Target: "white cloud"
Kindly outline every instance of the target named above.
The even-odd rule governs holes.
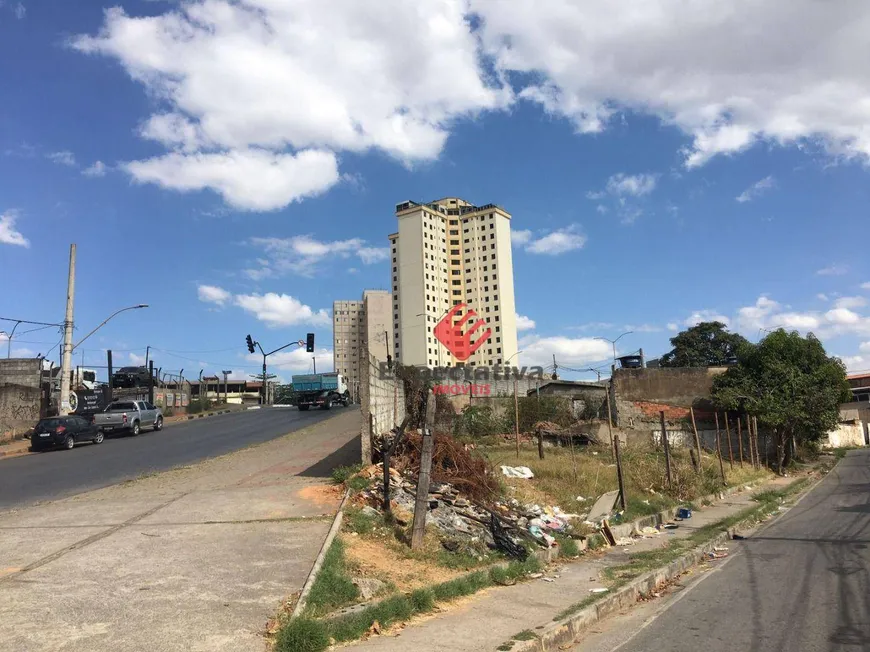
[[[845,265],[839,264],[833,264],[829,266],[818,270],[817,269],[816,274],[822,276],[837,276],[844,275],[848,273],[848,269]]]
[[[523,98],[540,103],[547,111],[570,118],[579,132],[601,132],[616,113],[629,110],[657,116],[666,124],[676,126],[693,139],[685,154],[687,167],[698,166],[717,155],[737,153],[762,140],[785,145],[820,140],[835,154],[865,158],[870,154],[870,101],[870,71],[863,65],[870,14],[865,2],[820,3],[815,0],[742,0],[721,4],[675,0],[626,0],[615,5],[594,0],[562,1],[543,5],[533,0],[470,0],[483,22],[482,37],[487,51],[495,57],[498,70],[521,73],[532,84],[520,92]]]
[[[569,338],[560,336],[550,337],[530,336],[521,340],[519,347],[523,352],[520,356],[522,365],[533,366],[543,366],[552,365],[552,358],[555,353],[557,363],[570,367],[612,358],[612,347],[610,343],[590,338]]]
[[[321,191],[338,180],[305,156],[309,152],[364,151],[375,147],[404,162],[437,158],[454,119],[509,104],[512,94],[509,88],[485,81],[475,35],[470,31],[465,0],[383,0],[374,7],[353,0],[280,2],[275,0],[192,0],[156,16],[130,17],[120,8],[108,9],[100,34],[75,38],[72,45],[81,51],[117,57],[130,76],[162,100],[162,110],[143,124],[141,134],[174,150],[201,156],[185,158],[186,177],[212,177],[213,162],[206,156],[233,158],[253,147],[269,150],[273,156],[292,157],[287,151],[296,152],[299,162],[293,173],[258,185],[261,189],[243,193],[225,191],[231,180],[223,176],[213,187],[238,208],[270,210],[312,193],[312,184]],[[255,202],[251,199],[273,186],[290,185],[283,193],[274,187],[269,201]],[[258,170],[248,168],[244,185],[253,185]],[[171,174],[159,174],[159,181],[170,188]],[[297,178],[308,179],[305,192],[299,192]],[[142,169],[133,163],[127,167],[137,178]]]
[[[8,210],[0,215],[0,244],[7,244],[21,246],[28,248],[30,244],[23,234],[15,229],[15,223],[18,217],[18,212],[14,210]]]
[[[220,194],[228,204],[240,210],[255,211],[268,211],[280,209],[292,202],[320,194],[325,191],[339,180],[337,161],[334,153],[313,149],[305,150],[297,154],[275,153],[260,149],[242,149],[225,152],[188,154],[176,152],[146,160],[127,163],[122,166],[140,183],[154,183],[163,187],[183,192],[200,190],[208,188]]]
[[[863,353],[870,353],[870,341],[864,341],[866,342],[862,342],[859,346],[859,350]]]
[[[46,157],[54,163],[60,165],[73,167],[77,164],[73,153],[69,151],[59,151],[46,154]]]
[[[517,314],[516,317],[516,331],[531,330],[535,329],[536,325],[535,321],[529,317]]]
[[[331,319],[328,313],[323,309],[316,311],[293,297],[285,294],[270,293],[265,294],[235,295],[235,304],[252,314],[259,320],[271,327],[289,326],[303,324],[319,326],[331,326]]]
[[[13,348],[10,353],[12,358],[30,358],[35,356],[37,352],[29,348],[23,347],[19,348]]]
[[[512,237],[513,244],[521,244],[527,252],[536,254],[557,255],[581,248],[585,245],[587,238],[583,233],[579,225],[574,224],[549,232],[545,231],[535,235],[528,231],[513,232]]]
[[[524,245],[528,243],[532,238],[533,234],[531,230],[511,230],[511,240],[512,244],[517,245]]]
[[[294,349],[276,353],[269,357],[268,364],[270,372],[276,369],[297,373],[305,373],[312,369],[312,357],[316,358],[317,367],[319,371],[330,370],[334,369],[333,358],[333,350],[324,348],[318,349],[313,353],[308,353],[302,346]],[[262,356],[255,354],[247,354],[245,358],[253,362],[262,363]]]
[[[199,285],[197,289],[199,300],[208,303],[214,303],[222,307],[227,301],[231,299],[232,294],[226,290],[220,287],[207,285]]]
[[[859,296],[850,296],[848,297],[839,297],[834,302],[834,308],[841,308],[850,309],[857,308],[861,308],[867,306],[867,299]]]
[[[757,197],[769,189],[773,188],[775,184],[774,178],[771,176],[767,176],[754,184],[748,188],[736,198],[736,202],[744,203],[748,202]]]
[[[626,325],[623,327],[625,331],[631,331],[637,333],[648,333],[661,332],[662,328],[658,326],[650,324],[644,323],[637,325]]]
[[[26,17],[26,8],[22,2],[18,2],[15,6],[13,10],[17,19],[22,20]]]
[[[719,321],[727,326],[731,323],[729,318],[713,310],[700,310],[694,312],[683,322],[685,326],[690,327],[698,325],[700,323],[704,322]]]
[[[364,266],[374,264],[390,259],[390,247],[372,247],[359,237],[345,240],[327,241],[318,240],[309,235],[300,235],[287,238],[263,237],[252,237],[249,244],[262,250],[265,255],[256,261],[257,267],[244,270],[245,274],[254,280],[291,273],[311,277],[317,269],[318,265],[332,258],[347,259],[356,256]]]
[[[627,175],[622,172],[612,176],[608,179],[606,188],[608,193],[615,196],[630,196],[637,197],[646,195],[652,192],[656,186],[656,177],[651,174]]]
[[[756,300],[755,305],[742,307],[738,311],[736,321],[736,329],[748,332],[752,332],[770,325],[769,316],[781,309],[780,304],[763,295]]]
[[[128,354],[129,361],[131,365],[140,366],[144,366],[146,362],[146,357],[141,355],[136,354],[132,352]]]
[[[671,322],[669,322],[666,326],[666,327],[668,331],[675,332],[679,331],[679,327],[677,323]]]
[[[596,331],[607,330],[613,328],[614,324],[607,322],[588,322],[580,325],[567,327],[569,330],[590,331]]]
[[[825,319],[833,325],[850,326],[858,324],[862,321],[862,317],[853,311],[845,308],[835,308],[825,313]]]
[[[861,289],[870,290],[870,282],[865,282],[860,285],[860,287]]]
[[[107,167],[103,162],[98,160],[90,166],[82,170],[82,175],[90,177],[102,177],[106,175]]]
[[[632,224],[643,214],[643,209],[638,206],[630,200],[637,200],[649,194],[655,189],[657,182],[657,175],[646,173],[631,175],[623,173],[617,173],[608,178],[604,191],[587,192],[586,197],[591,200],[598,201],[609,197],[613,204],[613,210],[623,224]],[[604,214],[610,211],[608,207],[600,203],[596,208],[597,213]]]
[[[829,298],[826,294],[822,293],[817,293],[816,298],[822,301],[826,302],[830,299]]]
[[[846,365],[847,371],[852,372],[866,369],[868,365],[867,364],[870,360],[860,355],[846,356],[840,355],[834,357],[839,357],[841,361]]]

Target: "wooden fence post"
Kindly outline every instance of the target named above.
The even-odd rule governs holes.
[[[739,448],[739,463],[742,468],[744,464],[743,447],[743,442],[742,429],[741,418],[738,414],[737,421],[738,444]]]
[[[697,452],[697,456],[696,471],[699,475],[702,471],[702,467],[701,448],[700,440],[698,432],[696,425],[695,417],[693,407],[690,407],[690,413],[691,419],[694,435],[694,439]]]
[[[665,419],[665,415],[664,411],[660,411],[661,429],[662,442],[665,456],[666,472],[666,478],[668,487],[670,487],[672,483],[672,477],[670,453],[669,443]]]
[[[726,410],[723,415],[725,419],[726,434],[728,446],[729,460],[729,464],[732,471],[734,467],[734,463],[732,445],[728,413]]]
[[[721,435],[718,417],[718,412],[714,412],[716,431],[716,439],[717,453],[723,485],[727,485],[722,456],[721,443]]]
[[[623,512],[625,512],[627,503],[627,498],[625,492],[625,488],[622,469],[620,450],[619,436],[614,439],[614,450],[616,461],[620,505]]]
[[[418,479],[411,539],[411,550],[418,550],[422,545],[425,532],[425,527],[428,510],[428,500],[430,481],[430,477],[434,445],[432,429],[435,415],[435,402],[434,395],[430,391],[427,398],[422,444],[420,468]]]

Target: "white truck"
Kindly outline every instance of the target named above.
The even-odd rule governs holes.
[[[300,411],[306,411],[313,406],[328,410],[336,404],[347,406],[352,400],[344,377],[336,372],[329,373],[296,375],[292,376],[293,389],[296,395],[296,403]]]

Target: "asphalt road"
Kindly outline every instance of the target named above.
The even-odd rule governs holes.
[[[117,483],[148,472],[165,470],[234,451],[250,445],[267,441],[323,420],[343,411],[357,409],[353,407],[303,412],[291,408],[267,408],[221,415],[167,426],[160,432],[144,432],[137,437],[119,436],[107,438],[101,445],[81,444],[71,451],[59,450],[0,461],[0,510],[67,496]]]
[[[622,652],[743,652],[821,652],[870,650],[870,497],[870,451],[853,451],[809,494],[786,513],[745,541],[731,543],[731,557],[719,568],[685,590],[667,608],[647,620],[632,639],[605,648]],[[603,649],[590,640],[573,648],[578,651]]]

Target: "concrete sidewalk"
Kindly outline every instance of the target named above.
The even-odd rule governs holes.
[[[545,578],[517,584],[513,586],[492,588],[454,605],[447,605],[443,613],[421,619],[409,625],[394,636],[380,636],[349,646],[354,649],[390,652],[450,652],[493,651],[524,630],[536,631],[553,622],[559,613],[590,596],[593,588],[604,586],[600,579],[600,573],[606,567],[627,562],[630,554],[662,547],[671,539],[686,537],[706,525],[713,523],[753,505],[752,496],[762,488],[754,489],[731,495],[714,505],[694,512],[691,519],[679,522],[677,530],[664,530],[660,535],[645,539],[636,539],[632,545],[612,548],[605,553],[591,555],[579,561],[559,564],[545,573]],[[796,478],[780,478],[763,488],[784,487]]]
[[[300,589],[318,553],[342,494],[327,481],[333,467],[359,460],[360,413],[356,411],[343,413],[276,440],[194,465],[149,476],[66,499],[0,514],[0,650],[9,652],[46,651],[92,652],[201,650],[211,652],[263,651],[263,627],[287,596]]]

